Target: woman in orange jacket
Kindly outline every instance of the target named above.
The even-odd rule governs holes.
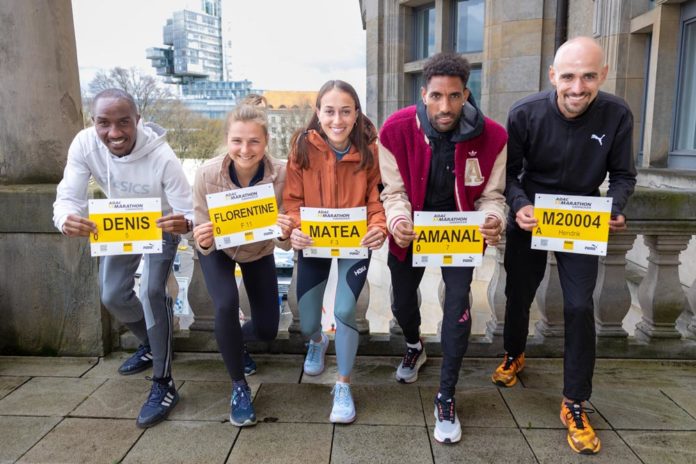
[[[294,220],[294,228],[291,234],[291,244],[297,251],[312,246],[312,239],[301,231],[300,207],[331,208],[367,207],[367,233],[361,238],[361,246],[377,251],[382,245],[386,236],[386,219],[379,197],[378,185],[380,181],[376,142],[377,134],[375,127],[362,112],[357,94],[352,86],[344,81],[335,80],[325,83],[318,93],[315,112],[307,126],[296,134],[292,140],[283,199],[287,214]],[[336,324],[335,346],[338,368],[338,380],[333,391],[334,399],[330,422],[349,423],[355,421],[355,409],[350,390],[350,377],[357,351],[358,333],[355,317],[356,302],[366,280],[369,258],[364,259],[338,259],[338,275],[334,309]],[[331,265],[331,258],[306,258],[299,252],[297,268],[297,295],[302,333],[310,339],[303,371],[308,375],[319,375],[324,369],[324,357],[330,341],[321,330],[322,301]]]

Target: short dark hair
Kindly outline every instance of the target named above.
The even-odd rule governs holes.
[[[136,103],[134,99],[130,94],[123,90],[114,88],[103,90],[96,95],[94,97],[92,101],[92,113],[94,113],[94,109],[99,99],[106,98],[110,98],[124,100],[128,103],[130,107],[134,114],[139,114]]]
[[[434,76],[444,76],[459,77],[466,88],[470,74],[470,65],[467,59],[457,53],[443,52],[435,55],[428,59],[423,68],[423,74],[426,86]]]

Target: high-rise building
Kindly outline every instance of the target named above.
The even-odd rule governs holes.
[[[205,100],[229,100],[229,107],[239,99],[250,93],[252,84],[249,80],[232,81],[229,56],[223,44],[221,0],[201,0],[199,10],[187,9],[174,12],[163,28],[163,42],[166,47],[154,47],[147,49],[146,55],[159,75],[165,77],[168,83],[180,84],[182,96],[190,99]],[[232,45],[228,41],[226,47]]]

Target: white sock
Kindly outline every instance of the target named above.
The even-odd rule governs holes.
[[[407,343],[407,347],[412,348],[414,348],[420,351],[423,349],[421,341],[419,339],[418,343],[414,344]]]

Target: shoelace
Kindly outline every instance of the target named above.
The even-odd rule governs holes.
[[[332,390],[332,392],[335,396],[335,401],[342,407],[346,407],[346,408],[350,406],[350,387],[347,385],[342,385],[336,384]]]
[[[568,408],[570,412],[566,414],[566,419],[571,419],[575,422],[576,428],[581,429],[585,428],[583,417],[583,411],[586,413],[593,413],[596,411],[591,408],[583,408],[582,404],[576,403],[565,403]]]
[[[308,353],[307,357],[311,363],[316,363],[320,361],[321,345],[323,341],[322,338],[322,342],[316,343],[310,341],[308,348]]]
[[[249,397],[248,392],[246,388],[242,386],[234,387],[232,398],[232,404],[236,406],[239,405],[244,409],[248,408],[251,403],[251,401]]]
[[[169,385],[161,383],[157,381],[153,381],[150,394],[146,403],[150,406],[159,406],[163,400],[164,396],[165,396],[169,389]],[[150,377],[145,377],[149,380],[153,380]]]
[[[439,399],[436,400],[437,406],[439,419],[441,422],[448,421],[454,424],[455,420],[455,403],[453,399],[446,401]]]
[[[415,367],[416,361],[420,352],[418,349],[414,348],[408,347],[406,353],[403,358],[402,362],[403,366],[412,369]]]

